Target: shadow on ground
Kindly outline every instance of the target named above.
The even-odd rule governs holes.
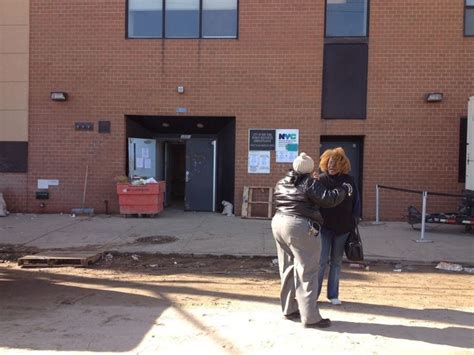
[[[280,313],[278,294],[278,274],[259,270],[268,270],[268,262],[264,268],[245,260],[237,260],[251,268],[240,268],[230,276],[217,258],[211,269],[198,268],[189,261],[188,268],[173,270],[174,262],[172,258],[170,263],[159,270],[134,268],[121,271],[105,265],[101,265],[101,271],[110,272],[99,277],[93,273],[99,270],[88,270],[82,276],[79,268],[74,275],[51,272],[39,269],[28,270],[0,267],[0,307],[1,311],[0,334],[0,347],[16,349],[110,352],[125,352],[136,349],[153,328],[158,336],[174,331],[185,332],[184,324],[190,324],[215,344],[226,345],[227,349],[239,349],[234,339],[230,339],[218,332],[209,332],[205,320],[192,314],[182,300],[190,297],[210,300],[241,301],[272,306],[276,315]],[[410,322],[425,321],[453,325],[448,327],[430,327],[417,324],[409,325],[338,321],[327,331],[333,333],[364,334],[466,348],[473,348],[472,328],[474,324],[472,313],[446,309],[411,309],[402,307],[354,302],[346,302],[337,310],[343,313],[359,314],[367,320],[367,315],[401,318]],[[367,283],[373,282],[370,274],[345,270],[343,277]],[[248,308],[233,309],[231,304],[230,308],[220,310],[222,319],[227,328],[235,326],[228,317],[229,312],[249,312]],[[285,321],[281,320],[282,334],[262,334],[263,339],[285,337]],[[154,276],[167,275],[167,279],[159,281],[139,278],[147,273]],[[235,293],[223,290],[222,285],[231,284],[236,279]],[[262,292],[260,287],[265,280],[270,280],[271,291]],[[179,315],[179,322],[163,314],[170,310]],[[258,322],[268,319],[267,315],[255,316]],[[186,280],[181,276],[185,271],[188,275]],[[205,270],[209,272],[204,279],[202,275]],[[195,262],[206,263],[201,258]],[[328,304],[321,304],[323,310]],[[381,286],[374,284],[374,289]]]

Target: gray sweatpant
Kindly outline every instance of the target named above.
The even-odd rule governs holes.
[[[314,324],[322,319],[317,305],[318,287],[318,279],[320,252],[320,244],[319,237],[309,236],[310,227],[308,223],[308,219],[302,217],[290,216],[277,213],[272,220],[272,230],[276,243],[278,254],[279,268],[281,279],[281,288],[280,297],[283,314],[288,315],[300,310],[302,324]]]

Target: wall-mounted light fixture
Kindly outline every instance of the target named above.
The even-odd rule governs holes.
[[[430,93],[426,94],[425,101],[428,102],[441,102],[443,99],[443,93],[433,92],[434,93]]]
[[[177,88],[177,92],[180,94],[183,94],[185,90],[184,86],[183,85],[179,85]]]
[[[51,100],[56,101],[67,101],[68,97],[68,94],[65,92],[51,92],[50,95]]]
[[[202,123],[198,123],[196,124],[197,128],[201,128],[200,129],[204,128],[204,124]]]
[[[162,125],[162,127],[167,128],[171,125],[170,124],[166,122],[163,122]]]

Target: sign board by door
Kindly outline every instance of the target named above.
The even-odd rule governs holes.
[[[275,130],[267,129],[249,129],[249,151],[271,151],[275,150]]]
[[[298,156],[299,144],[299,129],[276,129],[276,163],[292,163],[294,159]]]
[[[150,177],[156,178],[156,142],[154,139],[128,138],[129,166],[129,177],[137,176],[149,178]]]

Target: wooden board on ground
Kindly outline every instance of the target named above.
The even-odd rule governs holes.
[[[22,267],[56,267],[63,266],[86,267],[99,260],[103,252],[89,251],[46,251],[32,255],[28,255],[18,259],[18,265]]]
[[[243,199],[241,214],[241,218],[262,219],[271,219],[273,215],[273,193],[274,189],[270,187],[244,186]],[[264,210],[265,216],[257,216],[254,212],[254,207],[257,207],[257,205],[260,206],[260,210]],[[257,194],[260,196],[255,199]]]

